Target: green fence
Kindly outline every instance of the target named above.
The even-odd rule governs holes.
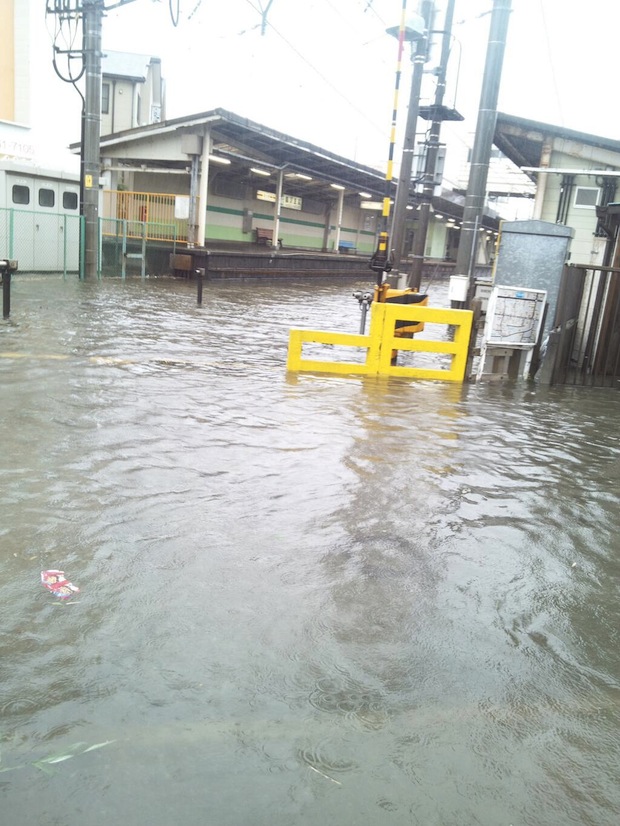
[[[0,208],[0,256],[18,260],[20,272],[38,272],[61,273],[65,276],[70,273],[78,274],[82,271],[81,262],[81,239],[83,235],[83,218],[78,215],[70,215],[54,212]]]
[[[82,216],[0,207],[0,256],[18,260],[19,273],[36,272],[84,275],[84,220]],[[158,260],[167,261],[170,252],[175,253],[177,244],[177,230],[176,225],[120,219],[101,218],[99,222],[99,261],[97,270],[100,275],[125,276],[138,271],[144,277],[147,272],[163,267]]]
[[[176,252],[177,238],[177,228],[175,224],[122,219],[102,218],[99,223],[100,227],[100,263],[99,270],[102,275],[120,275],[123,279],[129,274],[139,271],[142,277],[159,268],[158,259],[167,261],[170,253]]]

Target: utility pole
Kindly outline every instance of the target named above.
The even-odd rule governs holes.
[[[103,0],[82,0],[83,22],[83,43],[85,66],[84,122],[82,151],[83,199],[82,209],[84,218],[84,276],[87,280],[98,276],[99,243],[99,183],[101,167],[100,160],[101,85],[102,20],[105,8]]]
[[[85,79],[84,94],[80,93],[83,102],[81,116],[80,199],[80,213],[84,220],[84,228],[80,243],[80,278],[97,278],[99,267],[99,185],[101,169],[100,155],[101,100],[102,72],[101,68],[102,48],[102,22],[105,12],[136,0],[47,0],[45,13],[57,15],[58,23],[54,44],[54,54],[66,54],[69,60],[80,56],[83,67],[78,77],[64,77],[56,70],[61,78],[77,87],[77,82],[83,75]],[[75,50],[72,45],[68,50],[61,50],[56,43],[62,36],[62,27],[68,25],[71,30],[76,20],[81,18],[82,27],[82,50]]]
[[[424,67],[427,58],[428,42],[428,32],[430,28],[433,5],[432,0],[422,0],[420,7],[423,32],[412,31],[406,35],[406,39],[412,43],[412,49],[416,49],[412,58],[413,68],[408,111],[398,183],[394,206],[391,231],[393,268],[397,275],[403,252],[406,217],[406,212],[410,197],[412,169],[421,89]],[[388,28],[389,34],[394,32]]]
[[[494,0],[489,35],[480,101],[469,177],[455,270],[456,274],[467,275],[469,279],[466,306],[470,306],[475,294],[474,264],[478,232],[481,225],[486,199],[486,189],[490,155],[493,142],[497,113],[497,106],[508,26],[511,10],[511,0]]]
[[[438,154],[441,124],[445,117],[443,103],[446,84],[447,67],[450,51],[451,34],[454,14],[455,0],[448,0],[443,32],[440,64],[437,71],[437,82],[434,102],[430,110],[432,120],[426,144],[426,153],[422,199],[419,213],[417,229],[415,232],[412,253],[413,257],[412,268],[409,276],[408,285],[411,289],[419,290],[420,286],[433,197],[435,186],[436,163]]]

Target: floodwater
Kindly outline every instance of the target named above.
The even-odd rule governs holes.
[[[288,330],[296,326],[357,332],[360,312],[351,290],[368,284],[211,284],[197,308],[194,284],[166,279],[91,283],[17,274],[14,278],[11,319],[0,324],[0,393],[3,418],[0,505],[3,566],[0,587],[0,819],[3,826],[354,826],[616,826],[620,821],[620,420],[617,393],[576,388],[545,389],[531,384],[465,385],[285,373]],[[58,567],[82,590],[66,603],[54,598],[40,584],[40,571]],[[433,304],[445,299],[445,283],[429,289]]]

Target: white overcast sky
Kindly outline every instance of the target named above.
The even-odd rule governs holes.
[[[171,22],[170,5],[176,12],[177,0],[137,0],[109,13],[102,28],[104,49],[159,55],[167,85],[167,118],[174,118],[219,107],[363,163],[385,169],[388,154],[398,42],[384,33],[387,26],[399,24],[403,0],[273,0],[267,14],[265,32],[261,31],[261,9],[268,7],[268,0],[178,0],[179,16],[177,27]],[[586,4],[563,0],[513,0],[499,103],[499,111],[620,140],[614,95],[617,33],[620,28],[620,0],[591,0]],[[442,140],[461,148],[475,128],[493,0],[457,0],[446,102],[454,105],[467,119],[458,126],[443,125]],[[408,51],[403,59],[397,135],[404,130],[411,70]],[[424,95],[428,98],[434,93],[432,74],[426,75]],[[438,30],[442,28],[444,0],[439,0]],[[407,0],[408,12],[416,12],[419,0]]]

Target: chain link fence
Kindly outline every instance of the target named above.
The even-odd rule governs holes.
[[[172,224],[121,219],[103,218],[99,221],[100,231],[100,263],[99,270],[102,276],[119,276],[124,279],[129,275],[139,274],[144,278],[147,274],[160,275],[169,272],[169,254],[176,252],[176,226]]]
[[[0,208],[0,256],[17,260],[20,272],[37,272],[71,274],[79,274],[83,271],[80,252],[84,225],[82,216],[57,213],[7,208]]]

